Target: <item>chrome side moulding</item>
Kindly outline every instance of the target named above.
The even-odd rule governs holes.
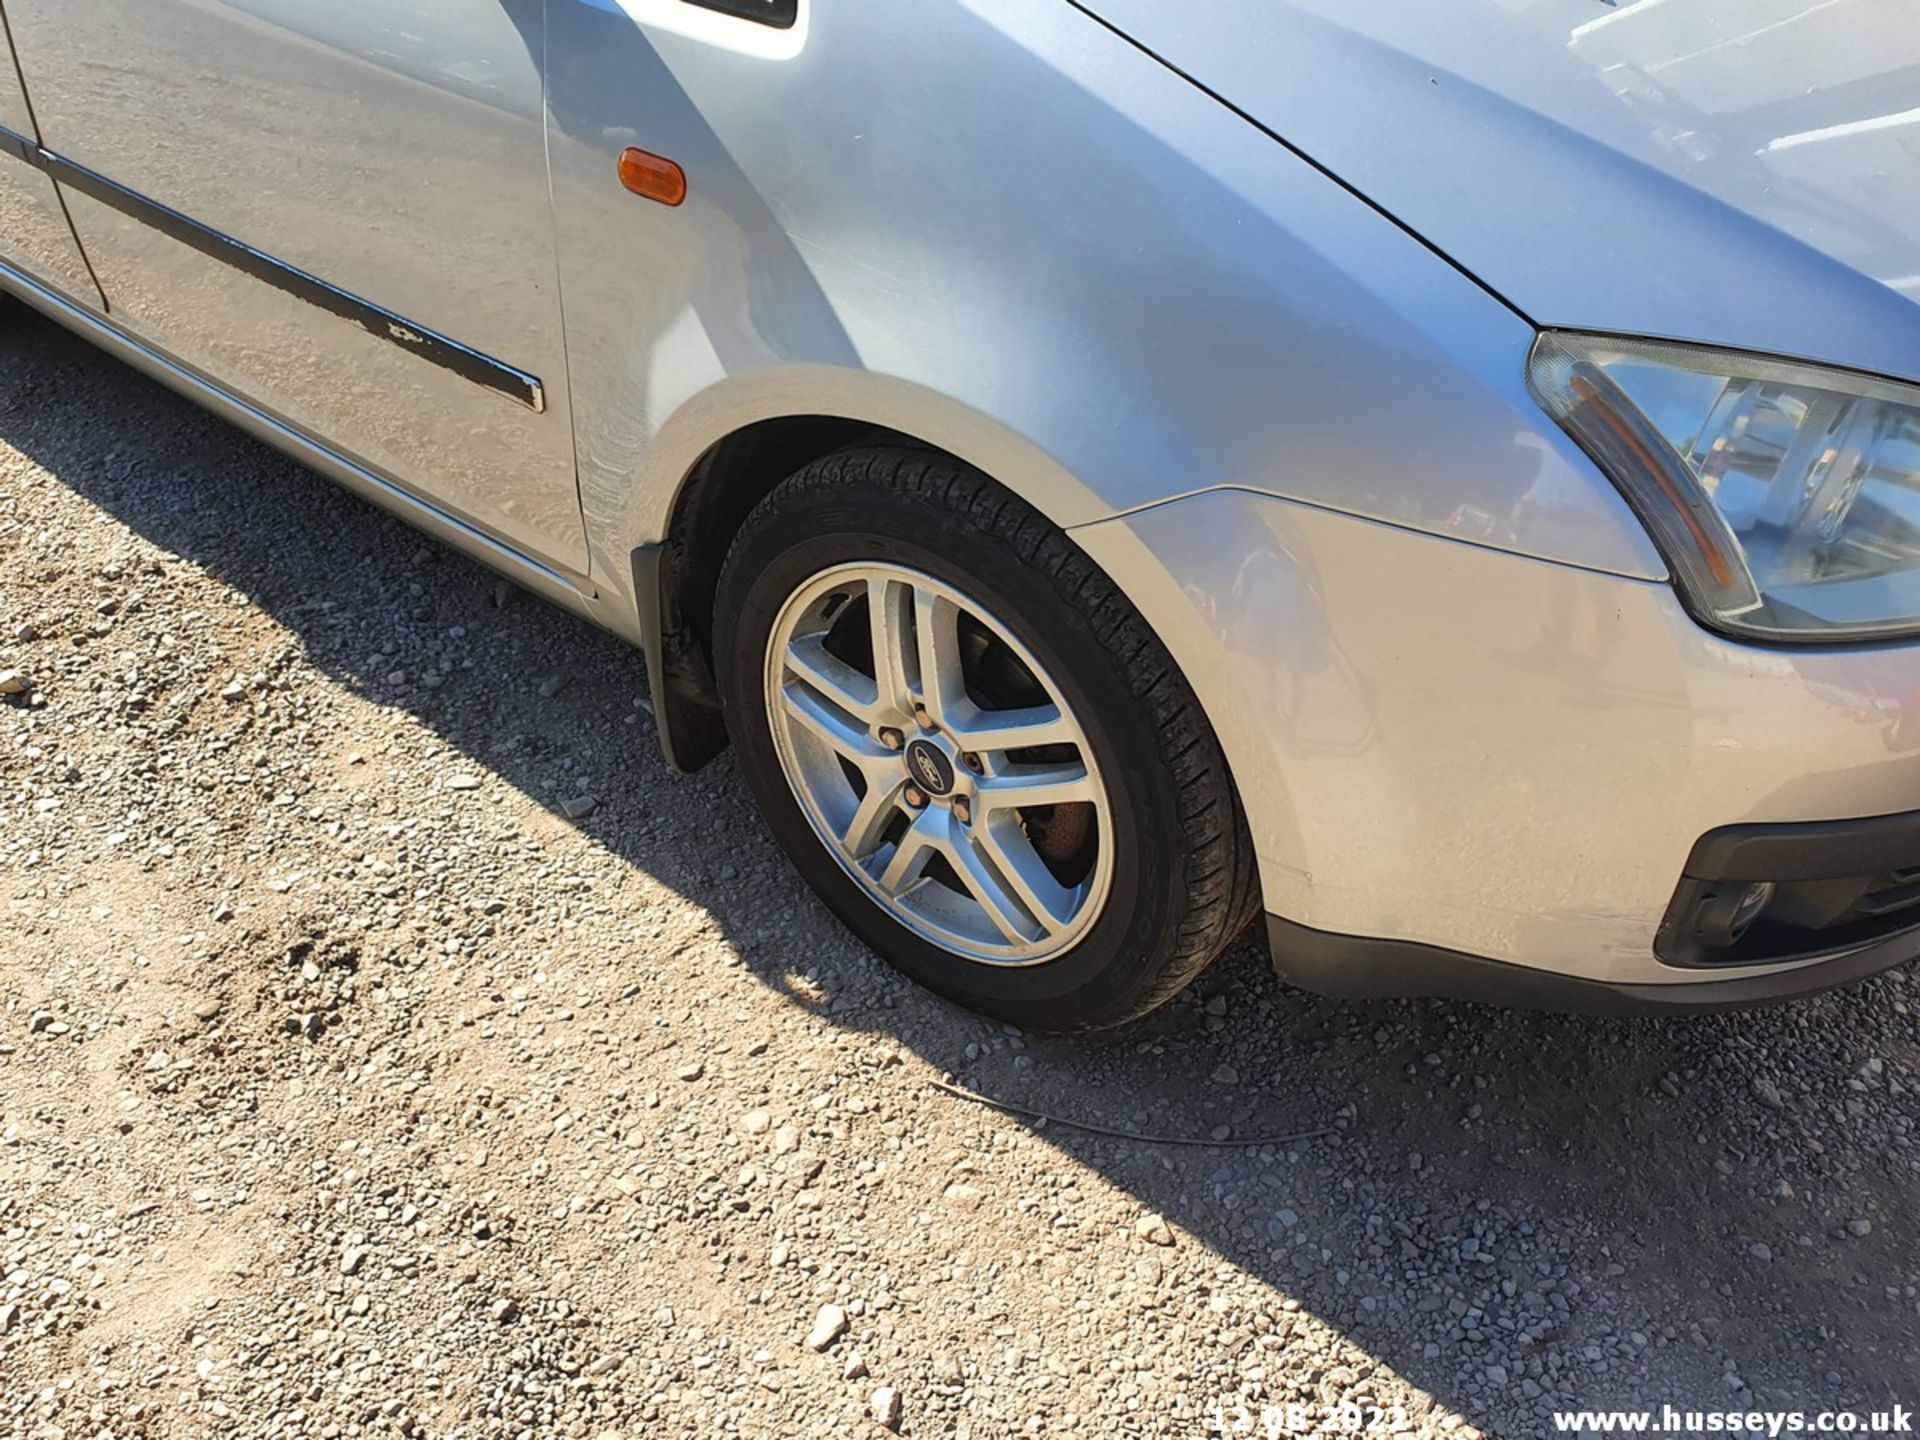
[[[43,168],[40,149],[36,142],[0,125],[0,155],[9,156],[39,168]]]
[[[596,624],[610,628],[610,616],[587,579],[555,569],[330,448],[283,421],[240,398],[195,371],[166,357],[104,318],[89,313],[42,284],[0,260],[0,294],[10,294],[110,354],[344,488],[393,513],[420,530],[459,549],[528,590]]]
[[[543,381],[250,246],[37,144],[34,140],[0,127],[0,150],[38,168],[62,185],[69,186],[215,259],[343,319],[477,385],[496,392],[541,414],[547,409]]]

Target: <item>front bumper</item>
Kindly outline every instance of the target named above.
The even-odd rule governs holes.
[[[1814,994],[1920,958],[1920,811],[1851,821],[1733,826],[1707,834],[1696,844],[1654,947],[1663,960],[1692,974],[1669,983],[1609,982],[1578,978],[1538,967],[1509,964],[1427,946],[1331,934],[1266,916],[1274,967],[1287,982],[1316,993],[1353,998],[1441,997],[1523,1008],[1598,1014],[1690,1013],[1742,1008]],[[1776,950],[1780,963],[1727,979],[1710,951],[1683,939],[1689,911],[1713,887],[1754,882],[1776,885],[1781,895],[1838,888],[1845,897],[1876,897],[1878,904],[1845,899],[1830,907],[1803,905],[1797,917],[1817,923],[1766,922],[1765,911],[1744,943]]]
[[[1211,491],[1074,531],[1075,537],[1124,586],[1181,664],[1222,740],[1249,816],[1282,972],[1311,988],[1363,994],[1464,994],[1557,1008],[1719,1007],[1783,998],[1853,979],[1920,953],[1920,942],[1898,937],[1708,968],[1663,957],[1657,943],[1701,837],[1733,827],[1778,827],[1920,811],[1920,645],[1771,649],[1734,643],[1694,624],[1668,584],[1556,564],[1244,491]]]

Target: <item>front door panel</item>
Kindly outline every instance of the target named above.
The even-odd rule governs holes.
[[[37,139],[32,113],[3,34],[0,30],[0,261],[32,278],[52,286],[73,301],[98,311],[101,300],[76,244],[52,180],[29,160]]]
[[[272,414],[555,568],[581,573],[586,563],[572,459],[544,148],[540,0],[5,0],[43,137],[86,250],[120,324]]]

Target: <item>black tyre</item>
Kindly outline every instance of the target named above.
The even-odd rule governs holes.
[[[832,454],[783,482],[754,510],[734,542],[718,586],[716,666],[738,759],[772,830],[804,877],[853,931],[910,978],[964,1005],[1032,1028],[1067,1030],[1117,1026],[1162,1004],[1198,974],[1251,919],[1258,901],[1251,846],[1222,752],[1183,675],[1118,588],[1059,530],[991,479],[938,452],[879,445]]]

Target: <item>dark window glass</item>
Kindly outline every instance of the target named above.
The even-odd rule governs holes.
[[[687,3],[778,28],[789,28],[795,23],[799,0],[686,0]]]

